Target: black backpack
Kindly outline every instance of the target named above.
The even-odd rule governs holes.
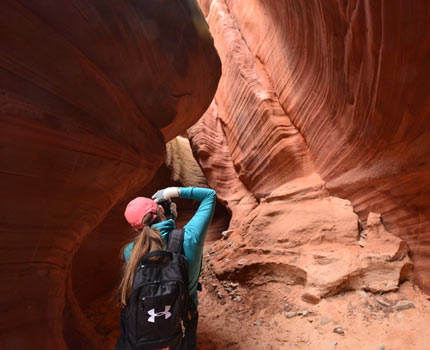
[[[127,305],[122,311],[121,315],[123,332],[117,345],[117,349],[132,350],[170,350],[185,349],[185,327],[188,320],[188,303],[189,299],[188,284],[188,263],[182,252],[184,229],[176,229],[171,232],[167,250],[160,250],[149,253],[144,256],[138,266],[134,277],[131,294]],[[150,259],[158,256],[156,260]]]

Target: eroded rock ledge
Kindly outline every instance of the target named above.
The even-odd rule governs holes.
[[[261,200],[260,205],[248,214],[244,223],[227,239],[216,243],[209,252],[211,268],[221,280],[232,280],[250,288],[270,283],[279,283],[304,286],[303,297],[306,301],[317,302],[322,298],[349,290],[364,290],[376,293],[382,293],[397,290],[400,283],[410,278],[413,266],[408,254],[409,249],[406,242],[386,231],[380,220],[380,214],[370,213],[367,222],[367,228],[360,232],[357,215],[353,211],[350,201],[330,196],[317,175],[313,174],[303,181],[288,184]]]

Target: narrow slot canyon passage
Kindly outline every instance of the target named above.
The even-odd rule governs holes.
[[[430,84],[430,2],[426,0],[371,1],[365,0],[215,0],[127,1],[77,0],[38,1],[8,0],[0,3],[0,195],[0,350],[113,350],[120,332],[119,282],[123,273],[121,249],[135,234],[123,216],[127,203],[136,196],[151,197],[157,190],[171,186],[213,188],[216,192],[216,207],[204,246],[199,297],[198,349],[395,350],[428,350],[430,342]],[[175,198],[179,213],[176,224],[182,228],[197,210],[199,202]]]
[[[199,166],[193,157],[188,138],[178,137],[167,144],[166,161],[146,186],[126,200],[114,207],[99,226],[91,233],[86,236],[74,257],[72,265],[72,276],[73,292],[83,313],[88,320],[90,325],[108,348],[114,348],[115,344],[120,332],[119,319],[120,310],[118,289],[120,281],[123,260],[121,256],[121,251],[124,244],[134,238],[135,233],[129,226],[124,217],[124,210],[129,200],[135,197],[142,196],[149,197],[159,189],[169,186],[194,187],[208,187],[206,180]],[[206,239],[206,249],[223,237],[221,233],[229,228],[230,214],[222,204],[217,202],[213,218]],[[176,223],[177,227],[183,227],[191,218],[197,209],[199,203],[176,199],[179,214]]]

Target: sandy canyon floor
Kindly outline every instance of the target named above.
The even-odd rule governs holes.
[[[199,296],[200,304],[199,309],[198,350],[228,349],[237,350],[247,349],[264,350],[274,349],[323,350],[327,349],[424,350],[430,349],[430,334],[428,330],[430,323],[430,298],[409,282],[402,283],[398,291],[377,295],[363,291],[349,291],[328,298],[315,305],[304,302],[301,298],[303,290],[301,286],[288,286],[278,283],[272,283],[256,286],[246,286],[228,281],[218,281],[212,274],[207,260],[202,275],[203,290]],[[106,296],[95,301],[86,313],[96,326],[97,331],[104,336],[107,349],[112,349],[119,334],[119,309],[112,296]]]
[[[430,334],[428,330],[430,323],[430,300],[410,283],[406,281],[397,292],[379,295],[363,292],[348,292],[323,300],[319,304],[314,305],[303,302],[300,297],[301,293],[299,288],[287,288],[281,285],[268,285],[246,290],[236,287],[236,296],[227,295],[219,298],[218,294],[207,291],[201,294],[199,334],[199,350],[224,349],[310,349],[314,350],[327,349],[349,349],[402,350],[406,349],[423,350],[430,350]],[[414,308],[397,311],[392,307],[402,299],[414,303]],[[335,333],[334,329],[340,327],[338,331],[344,334]],[[240,293],[239,302],[237,297]]]

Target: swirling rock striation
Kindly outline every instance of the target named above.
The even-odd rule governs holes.
[[[0,349],[87,349],[100,349],[104,348],[82,313],[73,292],[70,273],[73,256],[85,235],[94,230],[116,204],[145,185],[161,165],[165,156],[165,142],[192,125],[210,104],[220,76],[220,63],[204,18],[195,2],[171,1],[168,5],[161,1],[120,2],[116,1],[19,1],[5,0],[0,5],[1,40],[0,61],[0,172],[2,191],[0,236],[2,251],[0,264],[2,317],[0,323]]]
[[[421,35],[430,30],[430,4],[426,1],[345,1],[277,1],[265,2],[257,0],[201,0],[200,4],[206,16],[223,64],[223,74],[214,101],[214,105],[189,132],[195,153],[199,158],[208,180],[233,213],[234,234],[253,235],[262,234],[252,231],[250,216],[244,216],[239,204],[242,197],[255,208],[277,189],[316,173],[321,177],[330,195],[349,199],[365,230],[369,212],[379,212],[387,230],[409,243],[415,265],[415,282],[430,292],[430,244],[430,176],[430,86],[427,78],[430,73],[430,37]],[[224,150],[216,155],[206,151],[218,148]],[[297,197],[297,206],[306,204]],[[233,175],[226,179],[227,168]]]

